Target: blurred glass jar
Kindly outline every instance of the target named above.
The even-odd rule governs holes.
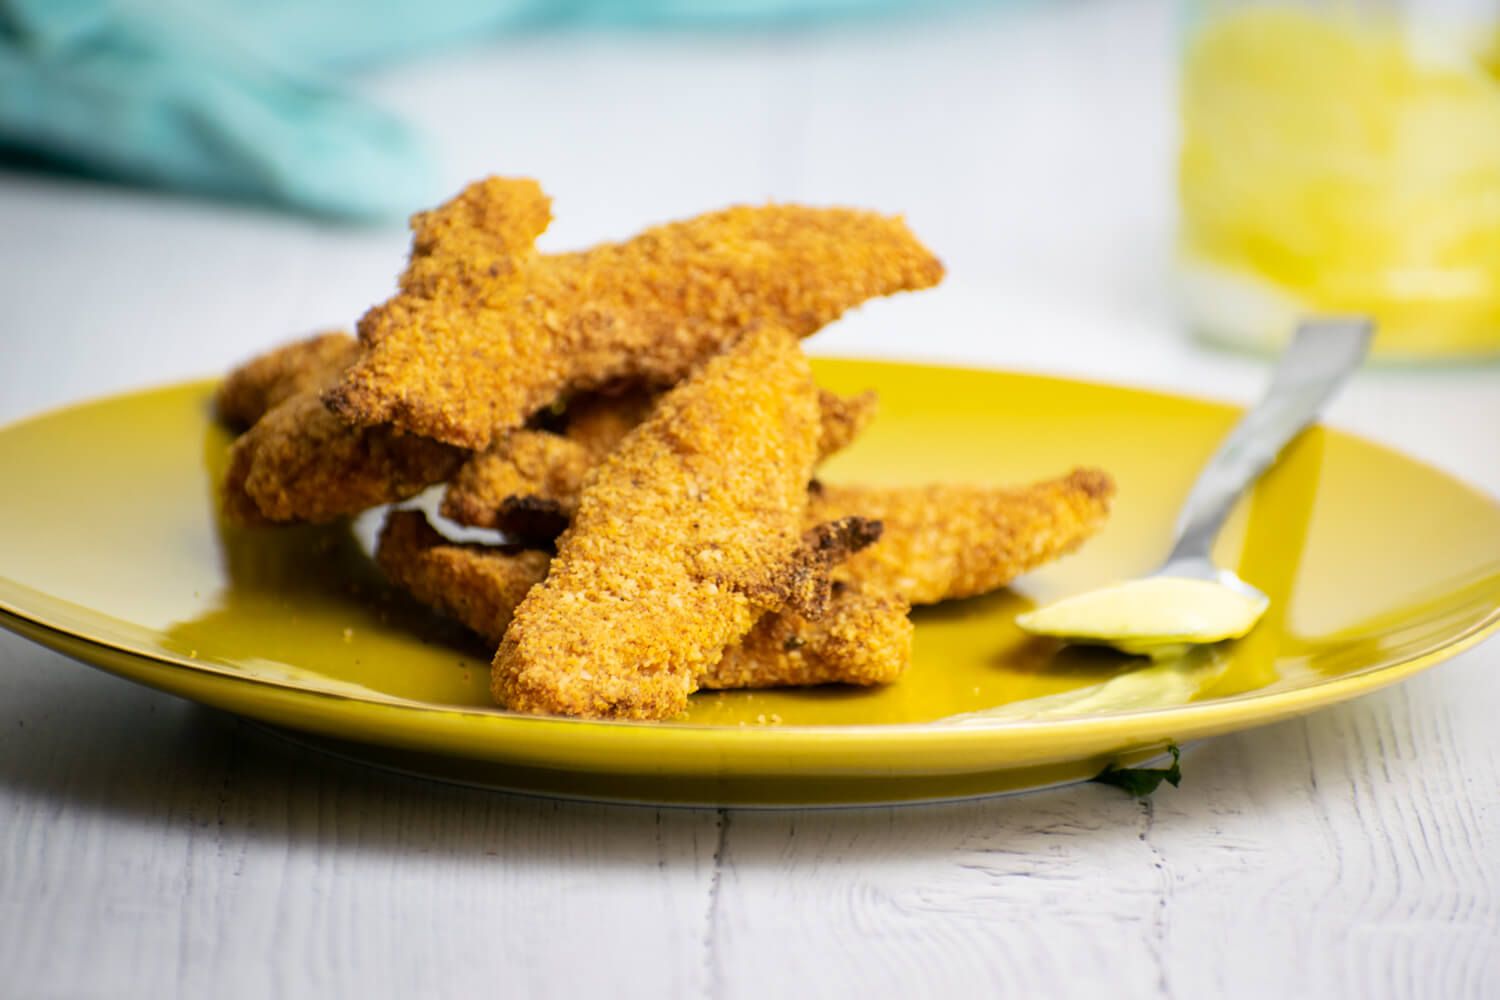
[[[1288,336],[1297,316],[1313,312],[1371,314],[1379,323],[1374,351],[1387,359],[1440,360],[1500,356],[1500,13],[1489,0],[1377,0],[1356,4],[1343,0],[1189,0],[1180,107],[1182,132],[1179,172],[1183,298],[1190,323],[1207,338],[1262,350],[1276,347]]]

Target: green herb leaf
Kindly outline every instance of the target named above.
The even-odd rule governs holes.
[[[1100,783],[1115,786],[1137,798],[1149,797],[1164,780],[1177,788],[1181,783],[1180,748],[1174,744],[1167,748],[1173,759],[1169,767],[1163,768],[1121,768],[1111,765],[1091,780]]]

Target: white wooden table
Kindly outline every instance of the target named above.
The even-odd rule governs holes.
[[[9,636],[0,636],[0,997],[537,996],[1015,995],[1500,997],[1500,644],[1491,642],[1397,688],[1307,718],[1210,742],[1188,755],[1184,785],[1141,805],[1101,785],[957,805],[871,810],[768,812],[660,810],[567,804],[420,783],[290,749],[231,719],[101,674]],[[1161,0],[1093,0],[914,24],[896,21],[736,36],[544,34],[443,55],[367,82],[368,90],[429,124],[453,184],[489,171],[538,175],[557,198],[553,246],[575,245],[728,202],[773,196],[901,209],[951,266],[944,290],[872,308],[811,342],[816,351],[926,357],[1068,373],[1249,399],[1264,374],[1258,362],[1201,351],[1179,335],[1170,315],[1172,10]],[[11,171],[0,175],[0,419],[102,392],[216,371],[279,338],[353,317],[387,292],[406,248],[400,228],[351,230],[243,208]],[[1500,370],[1365,374],[1334,407],[1332,419],[1500,492]]]

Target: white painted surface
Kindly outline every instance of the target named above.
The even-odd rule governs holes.
[[[1397,688],[1309,718],[1214,741],[1187,756],[1185,785],[1143,806],[1099,785],[955,806],[820,812],[693,812],[563,804],[429,785],[323,759],[270,741],[245,726],[82,667],[10,636],[0,636],[0,997],[872,995],[1500,997],[1500,646],[1493,642]],[[370,90],[429,123],[453,184],[487,171],[536,174],[558,199],[553,247],[575,245],[725,202],[773,196],[901,209],[952,266],[942,291],[873,307],[812,342],[815,350],[949,359],[1165,386],[1244,400],[1260,385],[1261,364],[1196,349],[1175,330],[1169,308],[1172,11],[1160,0],[1086,0],[940,20],[724,36],[535,36],[432,59],[369,82]],[[0,420],[103,392],[217,371],[279,338],[353,317],[388,290],[406,247],[400,228],[349,231],[265,212],[14,172],[0,177]],[[1500,370],[1366,374],[1335,406],[1332,421],[1401,447],[1500,494]]]

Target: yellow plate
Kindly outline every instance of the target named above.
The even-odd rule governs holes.
[[[696,695],[687,719],[655,725],[516,717],[488,706],[484,648],[385,587],[364,552],[369,519],[347,528],[240,531],[217,523],[213,493],[228,437],[209,420],[210,383],[183,385],[72,407],[0,432],[0,624],[98,667],[182,696],[306,734],[369,760],[438,777],[550,794],[642,801],[774,804],[922,800],[1008,791],[1090,777],[1111,761],[1138,761],[1164,746],[1281,719],[1384,686],[1468,647],[1500,624],[1500,506],[1422,464],[1336,431],[1313,430],[1261,484],[1220,538],[1219,558],[1273,598],[1267,619],[1245,639],[1166,666],[1024,638],[1011,618],[1035,602],[1148,569],[1167,547],[1174,513],[1195,473],[1238,414],[1233,407],[1147,392],[1012,374],[858,361],[818,361],[819,379],[835,390],[880,389],[883,412],[865,438],[828,468],[828,477],[903,483],[937,478],[1015,483],[1095,463],[1116,475],[1120,499],[1107,529],[1080,552],[994,596],[918,611],[915,659],[905,679],[889,688]]]

